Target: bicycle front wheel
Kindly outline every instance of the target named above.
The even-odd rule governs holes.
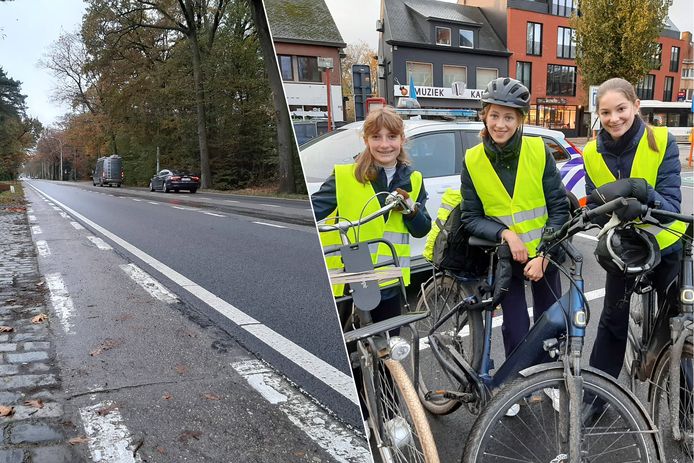
[[[377,448],[384,463],[399,462],[418,462],[435,463],[439,462],[436,446],[424,411],[413,388],[412,384],[403,367],[399,362],[392,360],[375,359],[372,378],[374,387],[366,389],[376,392],[377,396],[370,402],[376,406],[369,410],[372,433]]]
[[[431,312],[430,316],[414,324],[420,339],[419,346],[419,370],[418,393],[424,407],[430,412],[437,415],[446,415],[460,408],[461,402],[443,397],[427,398],[427,394],[434,391],[460,391],[464,387],[444,370],[431,351],[427,336],[433,326],[446,314],[460,302],[474,295],[477,281],[462,282],[446,272],[434,276],[425,284],[416,307],[418,311],[425,310],[425,302]],[[470,312],[464,311],[456,314],[439,327],[436,333],[443,345],[461,355],[475,370],[479,369],[483,353],[483,324],[481,312]]]
[[[475,422],[468,439],[462,460],[463,463],[520,461],[527,462],[570,462],[567,424],[569,418],[561,419],[558,409],[568,410],[568,398],[562,369],[553,369],[537,373],[526,378],[519,378],[502,388]],[[658,462],[656,450],[658,445],[656,432],[639,406],[637,400],[610,381],[588,371],[582,373],[584,396],[592,396],[605,403],[605,408],[580,427],[581,461],[618,463],[623,462]],[[506,416],[507,411],[517,404],[520,409],[515,416]]]
[[[694,456],[694,359],[694,346],[690,343],[684,343],[680,364],[679,407],[677,411],[679,418],[679,426],[682,436],[680,443],[683,451],[690,457]],[[665,437],[672,437],[670,410],[670,368],[671,348],[669,348],[658,362],[654,371],[652,382],[654,388],[651,400],[651,415]]]

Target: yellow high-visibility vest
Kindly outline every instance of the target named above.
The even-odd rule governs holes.
[[[668,137],[667,127],[652,127],[658,150],[653,152],[648,143],[647,131],[645,131],[637,147],[629,178],[644,178],[652,188],[656,187],[658,170],[665,156]],[[598,152],[596,140],[592,140],[585,147],[583,152],[585,172],[597,188],[607,183],[617,180],[608,167],[601,153]],[[661,250],[665,249],[676,243],[685,231],[687,224],[680,221],[673,221],[663,225],[663,228],[647,224],[637,226],[654,236]]]
[[[339,220],[349,220],[356,221],[375,212],[381,207],[377,198],[368,201],[376,194],[370,182],[362,183],[357,180],[355,176],[356,164],[335,165],[335,174],[337,205],[337,210],[330,214],[331,219],[325,221],[326,224],[336,223],[335,214],[339,213]],[[404,285],[409,285],[410,279],[410,257],[409,232],[404,222],[402,214],[390,212],[387,221],[380,217],[363,225],[357,229],[350,229],[348,235],[351,242],[356,242],[358,229],[358,241],[364,241],[380,238],[390,241],[394,246],[403,274]],[[392,259],[390,250],[385,244],[381,243],[370,247],[373,264],[381,263]],[[419,196],[422,186],[422,174],[415,170],[411,175],[410,179],[412,190],[407,192],[415,201]],[[321,244],[325,247],[342,243],[339,233],[335,232],[321,233]],[[334,253],[325,256],[327,266],[329,270],[340,269],[344,267],[339,253]],[[332,285],[334,296],[342,296],[344,292],[344,284]],[[391,285],[393,281],[380,282],[380,286]]]
[[[536,256],[543,229],[548,219],[547,207],[542,182],[546,160],[545,144],[540,137],[523,137],[519,158],[513,197],[510,196],[495,171],[484,150],[484,146],[481,143],[466,151],[465,162],[475,189],[483,205],[485,215],[503,224],[518,235],[525,245],[531,258]]]

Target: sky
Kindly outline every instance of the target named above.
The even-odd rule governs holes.
[[[52,125],[69,109],[51,100],[51,93],[56,84],[50,73],[39,66],[38,62],[47,52],[51,44],[55,42],[62,32],[74,32],[78,28],[85,10],[85,4],[80,0],[16,0],[12,1],[0,1],[0,67],[12,78],[21,82],[21,92],[27,96],[27,113],[32,117],[36,117],[45,125]],[[377,50],[378,35],[375,29],[380,9],[381,0],[325,0],[333,16],[344,39],[347,44],[366,41],[373,50]],[[670,18],[681,31],[694,31],[694,8],[692,0],[675,0],[670,10]]]

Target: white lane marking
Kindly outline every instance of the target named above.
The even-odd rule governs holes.
[[[74,310],[74,306],[72,300],[59,272],[45,275],[46,282],[50,292],[52,304],[59,317],[64,330],[66,334],[71,334],[71,330],[72,326],[71,319]]]
[[[36,222],[37,220],[36,216],[32,215],[28,215],[28,220],[31,222]]]
[[[270,204],[260,203],[260,205],[270,207],[280,207],[282,206]]]
[[[73,221],[69,223],[77,230],[84,230],[84,227],[80,224],[77,222]]]
[[[177,302],[179,298],[147,273],[134,264],[123,264],[119,266],[125,273],[152,296],[161,301],[169,304]]]
[[[47,204],[50,206],[54,206],[54,203],[50,201],[47,200]]]
[[[176,209],[190,211],[194,211],[198,210],[198,209],[186,207],[180,206],[171,206],[171,207]]]
[[[239,203],[239,201],[235,200],[224,200],[225,202],[230,203]]]
[[[28,214],[33,214],[33,210],[32,208],[28,208],[27,211]]]
[[[91,236],[87,236],[87,239],[97,246],[98,249],[103,250],[112,250],[112,247],[100,238],[99,237]]]
[[[61,211],[62,210],[58,207],[54,206],[52,208],[57,211]]]
[[[219,217],[227,217],[224,215],[210,212],[204,211],[200,211],[203,213],[207,215]]]
[[[68,219],[69,218],[67,214],[66,213],[61,211],[60,214],[61,217],[65,219]]]
[[[125,425],[119,411],[110,400],[87,407],[80,408],[79,413],[84,425],[85,432],[89,440],[88,447],[94,463],[136,463],[142,461],[137,454],[133,452],[132,435]],[[103,409],[109,410],[107,414],[98,412]]]
[[[180,286],[194,296],[214,309],[244,330],[253,331],[260,341],[270,346],[274,346],[278,353],[323,382],[354,404],[359,404],[353,379],[333,366],[270,329],[234,306],[164,264],[123,239],[73,210],[66,205],[60,204],[64,209],[77,218],[114,242]],[[32,185],[39,194],[49,197],[48,195]],[[253,330],[261,325],[266,330]]]
[[[160,203],[152,201],[148,201],[149,204],[157,205]]]
[[[337,462],[348,463],[365,462],[372,461],[369,449],[365,442],[356,437],[355,433],[326,413],[304,396],[296,392],[284,379],[258,360],[248,360],[231,364],[234,369],[255,389],[267,400],[272,404],[277,406],[293,423],[333,457]]]
[[[253,221],[252,223],[267,226],[278,228],[288,228],[283,226],[273,224],[269,224],[269,223]]]
[[[42,257],[46,257],[50,255],[51,254],[50,249],[46,241],[44,240],[40,240],[35,242],[40,256]]]
[[[130,198],[134,201],[140,202],[144,201],[142,199],[132,198]]]
[[[596,237],[591,235],[589,235],[582,233],[577,233],[575,236],[585,239],[598,242],[600,240]]]
[[[31,227],[31,233],[35,235],[42,234],[42,230],[40,226],[36,225],[35,225]]]

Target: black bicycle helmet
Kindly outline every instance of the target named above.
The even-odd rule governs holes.
[[[660,261],[660,250],[654,236],[638,228],[632,224],[613,228],[601,236],[594,252],[598,262],[608,273],[622,276],[627,275],[637,275],[653,269]]]
[[[529,113],[530,105],[530,93],[527,87],[523,85],[520,81],[506,77],[502,77],[489,82],[486,89],[482,94],[481,99],[483,106],[490,104],[495,104],[508,107],[520,109],[525,114]]]

